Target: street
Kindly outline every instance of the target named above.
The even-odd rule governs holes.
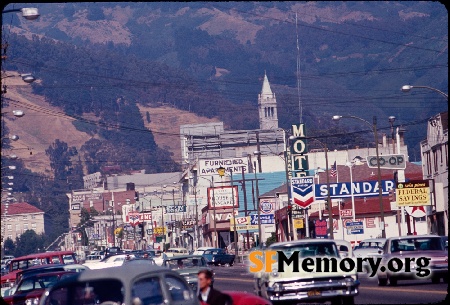
[[[396,287],[387,286],[385,287],[379,287],[375,278],[369,278],[363,273],[359,278],[361,282],[360,289],[360,293],[355,300],[356,304],[427,304],[432,303],[441,302],[446,298],[448,284],[441,281],[439,284],[432,284],[431,281],[425,281],[421,280],[413,281],[408,280],[404,281],[399,281]],[[240,265],[236,265],[231,267],[214,267],[215,275],[215,282],[214,287],[222,291],[229,290],[245,291],[249,293],[253,293],[253,284],[252,275],[246,271],[246,267]]]

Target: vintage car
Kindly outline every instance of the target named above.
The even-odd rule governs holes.
[[[448,281],[448,251],[445,251],[443,242],[440,236],[434,235],[408,235],[410,236],[392,237],[387,239],[383,248],[380,252],[382,258],[380,266],[377,271],[378,286],[384,286],[389,282],[393,286],[397,285],[397,281],[401,279],[431,279],[433,283],[439,283],[441,278],[446,282]],[[430,274],[423,277],[417,276],[417,272],[420,270],[416,260],[421,257],[425,257],[431,259],[426,269],[430,270]],[[393,272],[388,269],[388,262],[394,258],[401,259],[403,267],[399,272]],[[405,262],[414,259],[411,267],[410,265],[410,272],[406,272]]]
[[[238,291],[223,291],[221,292],[227,294],[232,298],[233,302],[233,305],[269,305],[273,304],[270,301],[250,293]]]
[[[129,264],[138,265],[156,265],[155,261],[150,257],[146,258],[140,257],[134,257],[136,258],[132,258],[129,260],[125,260],[123,264],[126,265],[131,265]]]
[[[39,274],[35,274],[27,277],[23,277],[17,286],[14,294],[4,297],[3,300],[6,304],[15,305],[35,305],[39,304],[39,300],[46,289],[52,286],[63,279],[74,275],[78,273],[71,271],[55,271],[53,272],[48,272]]]
[[[171,258],[168,258],[164,260],[163,266],[173,270],[184,276],[186,280],[193,290],[195,292],[197,292],[198,284],[198,280],[197,275],[199,271],[203,269],[207,269],[212,270],[207,267],[206,260],[202,256],[198,255],[191,255],[189,256],[179,256]],[[213,277],[211,286],[213,286],[214,281]]]
[[[278,272],[278,262],[273,264],[271,267],[272,272],[259,272],[255,273],[255,290],[256,294],[268,299],[274,304],[288,302],[292,303],[307,302],[322,302],[331,301],[332,304],[354,304],[354,297],[359,294],[359,282],[356,270],[345,272],[337,268],[337,270],[332,270],[331,265],[327,272],[324,261],[322,261],[322,272],[309,272],[302,270],[301,263],[303,259],[320,257],[330,260],[335,260],[338,267],[342,259],[339,254],[336,243],[332,240],[308,239],[303,240],[275,243],[265,250],[282,251],[286,257],[290,257],[294,251],[298,251],[299,259],[299,271],[293,270],[293,264],[284,267],[284,272]]]
[[[67,304],[65,305],[86,304],[107,304],[111,305],[132,304],[179,304],[190,305],[199,304],[198,299],[184,278],[176,272],[167,268],[155,266],[147,266],[130,264],[126,266],[112,267],[99,270],[88,270],[75,276],[59,282],[49,289],[45,294],[41,301],[40,305]]]
[[[386,239],[384,238],[372,238],[370,239],[365,239],[360,242],[358,246],[353,249],[353,253],[356,258],[370,258],[368,257],[374,258],[379,257],[379,250],[383,249]],[[371,269],[369,264],[365,261],[363,261],[362,265],[365,272],[371,273]]]
[[[188,255],[189,253],[187,249],[185,248],[169,248],[165,253],[166,256],[168,257],[179,256]]]
[[[114,255],[108,256],[104,259],[100,261],[90,262],[85,262],[83,265],[87,266],[90,269],[100,269],[117,266],[121,266],[128,256],[131,260],[131,258],[135,258],[133,254],[118,254]]]
[[[338,249],[339,254],[341,258],[349,257],[353,257],[354,256],[352,247],[350,242],[343,240],[334,239],[334,243],[335,242]]]

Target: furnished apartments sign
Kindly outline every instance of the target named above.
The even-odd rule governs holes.
[[[245,156],[244,158],[233,158],[217,159],[213,159],[199,160],[199,171],[200,169],[199,175],[203,176],[208,175],[217,174],[217,169],[221,167],[225,168],[225,172],[230,172],[230,170],[234,173],[242,173],[243,170],[246,174],[248,171],[248,160]]]

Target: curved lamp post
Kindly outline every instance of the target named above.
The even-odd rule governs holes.
[[[402,85],[401,91],[406,93],[411,91],[411,89],[416,88],[422,88],[431,90],[436,92],[440,94],[445,97],[448,102],[448,94],[446,94],[443,92],[435,88],[427,86],[420,86],[404,85],[403,87]]]
[[[379,158],[378,138],[377,127],[377,119],[375,115],[373,118],[373,122],[372,124],[369,122],[359,117],[350,115],[346,116],[334,115],[332,118],[333,120],[338,121],[342,118],[347,118],[356,119],[361,121],[370,126],[373,131],[374,134],[376,150],[377,166],[378,185],[379,195],[380,214],[381,220],[382,238],[386,238],[385,228],[384,213],[383,200],[382,195],[381,172]]]
[[[22,8],[18,9],[3,10],[2,13],[2,14],[15,12],[20,12],[22,13],[22,17],[28,20],[35,20],[40,16],[39,12],[37,8]]]

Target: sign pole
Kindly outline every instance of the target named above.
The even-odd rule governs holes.
[[[330,190],[329,183],[329,178],[328,159],[328,149],[326,143],[324,145],[325,153],[326,165],[327,185],[327,192],[328,204],[329,224],[329,237],[330,239],[334,239],[333,226],[333,221],[332,206]]]
[[[213,208],[214,226],[214,239],[215,237],[214,243],[214,245],[217,249],[218,247],[218,237],[216,225],[216,212],[214,187],[214,177],[212,174],[211,179],[212,192]]]
[[[256,199],[258,215],[258,244],[259,248],[262,240],[261,219],[260,214],[261,211],[259,199],[259,189],[257,175],[255,170],[256,189]]]

